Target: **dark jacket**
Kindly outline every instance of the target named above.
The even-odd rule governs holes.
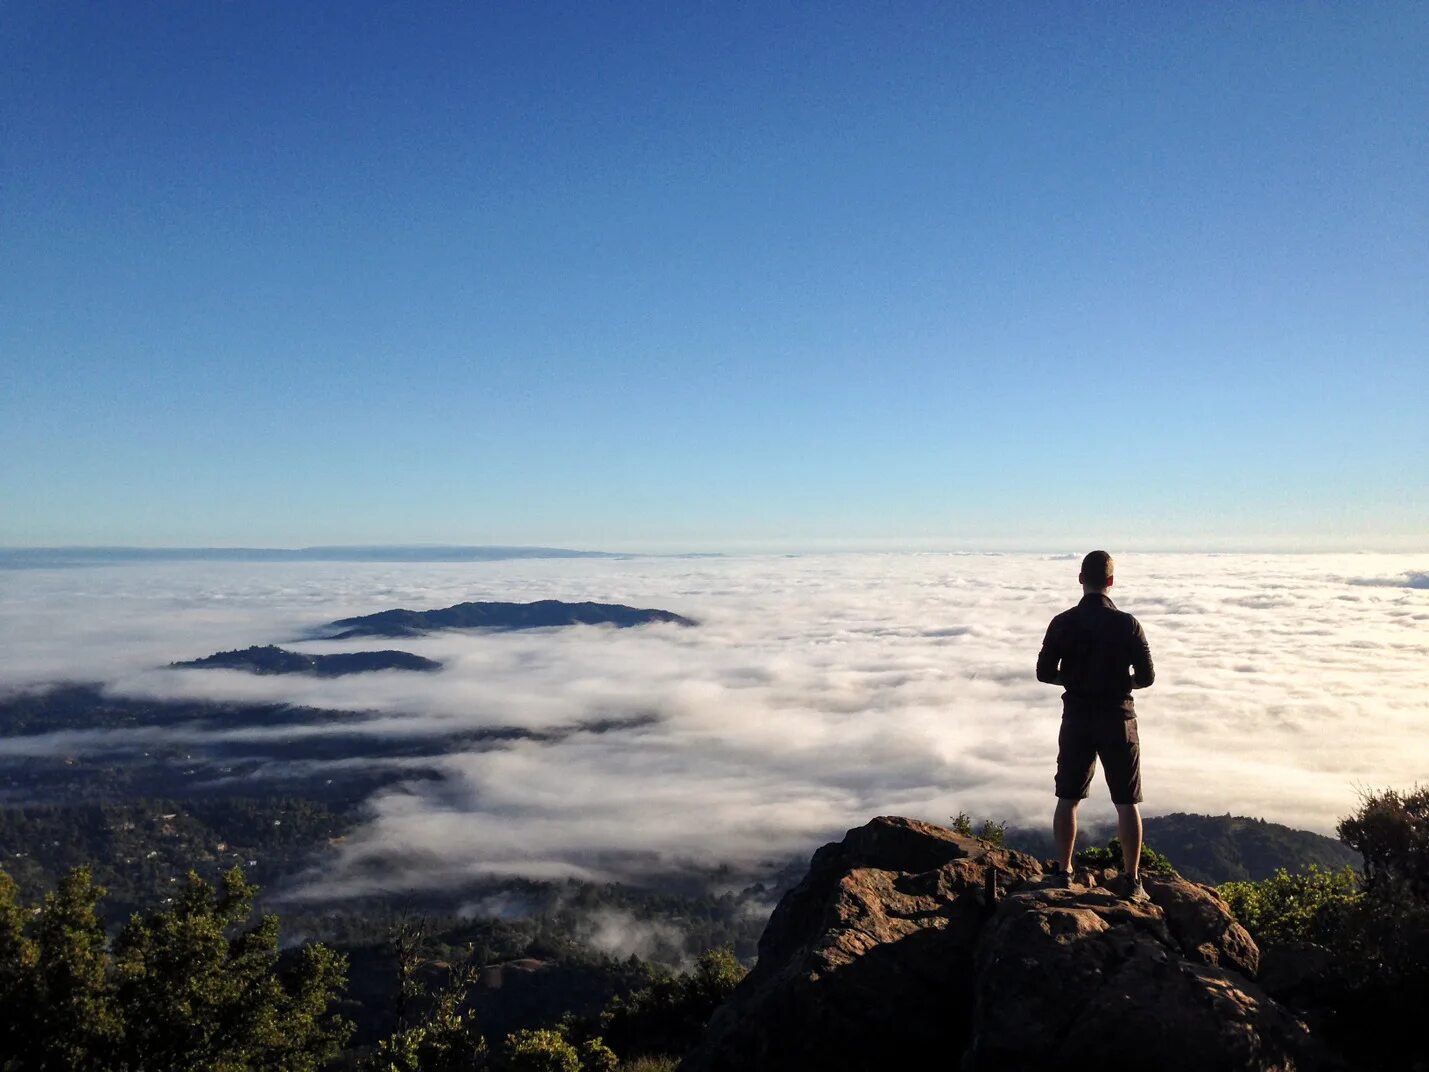
[[[1037,662],[1037,680],[1064,686],[1064,715],[1117,714],[1125,718],[1136,717],[1131,689],[1151,686],[1156,676],[1146,637],[1140,623],[1130,614],[1117,610],[1111,599],[1102,593],[1089,593],[1074,607],[1056,616],[1049,625]]]

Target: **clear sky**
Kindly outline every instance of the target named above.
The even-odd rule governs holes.
[[[0,544],[532,543],[592,547],[853,546],[1426,548],[1429,516],[1429,5],[1407,4],[263,3],[12,3],[0,20]]]

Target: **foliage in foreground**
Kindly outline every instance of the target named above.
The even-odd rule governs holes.
[[[622,1059],[684,1053],[697,1041],[715,1010],[727,1000],[746,973],[729,947],[708,951],[701,955],[690,972],[678,975],[658,973],[652,978],[650,985],[627,996],[614,998],[599,1018],[599,1031],[605,1041]]]
[[[1326,968],[1310,989],[1309,1010],[1326,1027],[1333,1042],[1366,1067],[1397,1067],[1399,1056],[1422,1049],[1420,1018],[1429,998],[1429,789],[1417,787],[1406,794],[1391,789],[1365,795],[1358,811],[1338,823],[1340,838],[1363,855],[1362,872],[1311,869],[1297,876],[1281,871],[1265,881],[1228,883],[1219,890],[1269,958],[1308,944],[1326,951]]]
[[[615,1054],[599,1038],[587,1039],[579,1043],[574,1042],[560,1029],[545,1028],[519,1031],[507,1037],[503,1050],[503,1060],[500,1066],[501,1072],[616,1072],[619,1062]]]
[[[107,940],[98,909],[105,893],[85,868],[75,868],[37,906],[22,906],[15,883],[0,869],[0,1068],[6,1072],[99,1070],[169,1072],[202,1068],[214,1072],[315,1072],[338,1054],[352,1028],[328,1010],[345,982],[345,960],[319,944],[308,946],[289,964],[279,954],[279,922],[274,915],[251,921],[255,889],[235,867],[213,888],[193,874],[168,909],[132,918],[112,944]]]
[[[457,969],[447,987],[436,997],[426,1018],[412,1026],[403,1022],[392,1036],[381,1042],[363,1065],[367,1072],[647,1072],[671,1072],[678,1058],[698,1040],[714,1010],[726,1000],[745,973],[730,948],[704,952],[689,973],[673,974],[654,968],[647,986],[611,1001],[599,1016],[585,1018],[568,1015],[553,1026],[519,1030],[489,1048],[472,1018],[461,1013],[475,973]],[[399,991],[408,976],[399,966]],[[411,997],[418,1001],[427,995],[413,991]]]
[[[1297,875],[1280,868],[1271,878],[1259,881],[1240,881],[1225,883],[1217,889],[1238,919],[1261,945],[1293,942],[1312,942],[1324,945],[1332,944],[1342,932],[1348,917],[1362,897],[1359,876],[1349,867],[1335,871],[1325,870],[1313,865]]]
[[[1118,837],[1112,837],[1104,847],[1088,847],[1075,855],[1074,865],[1096,870],[1111,868],[1119,870],[1124,866],[1123,861],[1122,847]],[[1175,874],[1175,868],[1167,857],[1151,848],[1149,845],[1143,844],[1140,857],[1139,869],[1142,874]]]

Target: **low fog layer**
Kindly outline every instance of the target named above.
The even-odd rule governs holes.
[[[340,731],[433,737],[498,726],[540,730],[643,717],[631,727],[515,741],[423,761],[444,776],[381,792],[329,872],[309,879],[327,893],[442,886],[490,875],[625,877],[728,862],[746,868],[801,853],[878,813],[899,813],[941,821],[959,810],[1040,824],[1050,811],[1059,690],[1036,683],[1032,667],[1048,618],[1077,600],[1075,559],[1028,555],[865,554],[711,559],[540,560],[453,564],[274,564],[184,563],[7,572],[0,621],[0,680],[13,684],[95,679],[119,695],[271,701],[372,712],[378,717]],[[1157,686],[1140,694],[1147,812],[1234,812],[1329,833],[1363,788],[1412,784],[1429,765],[1429,599],[1422,556],[1121,555],[1113,598],[1143,621],[1158,665]],[[698,619],[699,627],[592,628],[369,641],[294,642],[316,623],[396,607],[426,609],[468,600],[548,599],[609,601],[670,610]],[[439,673],[382,672],[332,680],[162,668],[170,662],[268,642],[315,654],[397,647],[447,664]],[[113,747],[113,738],[68,736],[63,749]],[[1086,814],[1093,822],[1110,814],[1100,780]],[[32,753],[62,742],[10,740],[0,750]],[[342,777],[342,762],[307,764],[313,777]],[[281,729],[287,735],[336,732],[315,726]]]

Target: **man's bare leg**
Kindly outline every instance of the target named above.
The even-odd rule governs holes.
[[[1143,828],[1138,805],[1134,803],[1127,805],[1116,805],[1118,824],[1118,833],[1123,855],[1124,873],[1130,881],[1139,878],[1139,864],[1143,841]]]
[[[1059,798],[1054,815],[1053,827],[1056,861],[1064,872],[1070,874],[1077,833],[1077,809],[1080,801],[1073,799]]]

